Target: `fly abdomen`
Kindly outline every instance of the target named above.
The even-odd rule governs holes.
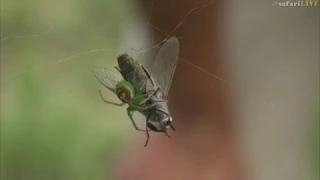
[[[131,72],[133,72],[132,63],[133,65],[134,61],[128,54],[124,54],[120,55],[117,59],[118,59],[118,65],[123,74],[128,78],[128,74]]]
[[[145,85],[147,80],[148,80],[148,77],[145,72],[141,65],[127,54],[123,54],[118,57],[118,65],[122,74],[124,77],[124,79],[133,84],[134,71],[136,68],[135,81],[135,82],[143,93],[147,92],[146,91]]]

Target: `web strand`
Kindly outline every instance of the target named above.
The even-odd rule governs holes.
[[[109,50],[113,50],[112,49],[108,49],[102,48],[104,49],[97,49],[86,51],[81,52],[73,55],[71,55],[65,58],[52,62],[51,63],[46,66],[49,67],[56,64],[68,61],[80,56],[97,52],[105,51]],[[19,73],[10,75],[1,79],[1,83],[5,82],[10,79],[16,78],[23,75],[27,74],[40,69],[43,68],[47,68],[45,67],[38,68],[36,67],[31,69],[30,69]]]
[[[198,6],[199,2],[201,2],[202,1],[197,2],[192,8],[182,19],[178,24],[170,33],[166,33],[162,30],[156,27],[155,25],[151,24],[151,18],[152,14],[149,15],[149,19],[148,24],[153,27],[160,32],[167,34],[166,38],[165,38],[161,41],[158,43],[154,45],[149,48],[141,50],[142,49],[138,50],[133,48],[132,49],[141,53],[148,51],[152,49],[157,48],[163,43],[167,41],[173,34],[177,29],[181,27],[190,15],[195,11],[200,12],[198,11],[202,10],[207,7],[212,3],[216,1],[217,0],[212,0],[207,3],[200,6]],[[151,7],[150,13],[154,12],[153,11],[152,9],[154,8],[154,0],[153,1]]]
[[[229,82],[228,82],[216,75],[212,73],[211,73],[208,71],[198,66],[197,66],[194,64],[188,61],[183,58],[179,57],[180,60],[194,67],[195,68],[196,68],[201,71],[215,78],[229,86],[230,86]]]
[[[141,53],[145,52],[154,48],[157,48],[169,38],[171,37],[173,33],[183,25],[190,15],[194,12],[198,12],[202,10],[212,3],[216,1],[214,0],[204,4],[200,1],[196,3],[195,4],[192,8],[182,19],[174,29],[169,33],[167,33],[154,25],[151,23],[151,19],[153,11],[155,7],[155,0],[152,0],[152,3],[150,9],[150,13],[148,21],[148,24],[160,32],[164,34],[166,34],[166,38],[164,39],[160,42],[146,49],[142,50],[136,50],[132,48],[130,48]],[[81,52],[53,62],[49,63],[46,67],[41,67],[44,68],[45,68],[57,63],[62,63],[83,55],[97,52],[102,51],[111,50],[109,49],[101,48],[103,49],[97,49],[85,51]],[[53,27],[51,25],[50,28],[44,32],[43,33],[30,35],[14,36],[6,37],[1,39],[1,42],[9,40],[36,37],[42,37],[47,35],[52,32]],[[8,77],[1,78],[1,83],[5,82],[10,79],[16,78],[31,72],[41,69],[42,68],[40,67],[35,67],[28,70],[8,76]],[[209,72],[193,64],[185,59],[183,59],[183,61],[204,72],[222,81],[218,76],[216,76]]]
[[[3,38],[1,38],[1,42],[4,41],[16,39],[21,39],[35,37],[40,37],[45,36],[50,33],[51,33],[51,32],[53,28],[51,25],[50,28],[45,31],[45,32],[37,34],[27,35],[15,36],[11,36]]]
[[[206,3],[204,3],[201,1],[197,2],[192,8],[182,19],[176,27],[169,33],[167,33],[162,30],[151,23],[151,19],[154,6],[154,0],[153,0],[150,9],[150,13],[149,17],[148,24],[149,25],[158,31],[162,33],[166,34],[166,38],[163,39],[163,40],[156,44],[146,49],[140,50],[142,49],[138,50],[133,48],[131,49],[140,53],[143,53],[152,49],[156,48],[160,48],[160,45],[165,42],[172,36],[175,31],[181,27],[192,13],[195,12],[197,13],[201,11],[207,7],[211,4],[215,2],[217,0],[212,0]],[[231,85],[226,81],[218,76],[190,62],[184,58],[179,57],[180,60],[205,73],[215,78],[229,86]],[[180,37],[180,39],[182,38],[184,37]]]
[[[161,44],[165,42],[185,23],[192,14],[199,13],[210,5],[217,1],[215,0],[210,1],[206,0],[196,2],[191,9],[191,10],[186,13],[180,21],[174,28],[173,30],[168,33],[162,30],[156,26],[151,22],[152,15],[157,7],[155,5],[155,0],[152,0],[152,3],[150,7],[148,22],[148,25],[166,36],[164,39],[158,43],[155,44],[148,48],[144,49],[136,50],[138,49],[130,48],[141,53],[148,51],[155,48],[159,48]],[[36,67],[14,74],[8,75],[7,77],[1,78],[0,82],[3,83],[7,82],[8,80],[16,78],[38,70],[51,67],[53,65],[67,62],[81,56],[98,52],[106,51],[112,49],[108,48],[102,48],[100,49],[96,49],[83,51],[69,56],[49,63],[41,67]],[[13,40],[31,38],[38,38],[46,36],[52,32],[53,28],[51,25],[48,29],[41,33],[28,35],[12,36],[1,38],[0,41],[1,43],[5,43],[6,41]],[[212,77],[229,86],[230,86],[230,83],[218,76],[201,67],[194,64],[182,57],[179,57],[179,61],[181,61]],[[272,108],[276,107],[272,102],[268,101],[263,101],[264,104],[269,104]],[[182,36],[177,38],[183,38]]]

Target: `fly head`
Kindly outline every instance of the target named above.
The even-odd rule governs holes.
[[[166,132],[167,130],[167,129],[171,128],[174,130],[175,130],[173,126],[172,125],[172,117],[167,113],[163,111],[158,109],[155,109],[149,113],[147,120],[147,125],[150,130],[157,132]]]

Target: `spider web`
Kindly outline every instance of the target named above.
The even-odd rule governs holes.
[[[131,47],[130,50],[138,52],[140,56],[148,51],[158,48],[180,28],[193,14],[202,11],[202,10],[215,2],[215,0],[207,1],[209,0],[201,0],[195,3],[191,9],[186,13],[178,24],[168,33],[162,30],[156,26],[152,24],[151,20],[152,20],[153,11],[161,8],[158,8],[155,0],[152,0],[149,6],[150,10],[148,18],[147,26],[166,36],[163,40],[146,48],[140,49],[136,49],[135,47]],[[114,47],[110,46],[96,49],[92,49],[79,52],[72,54],[60,59],[54,60],[50,62],[40,66],[33,67],[29,69],[15,73],[7,73],[10,75],[1,76],[1,83],[7,82],[9,79],[10,81],[27,74],[38,70],[52,67],[52,65],[64,63],[71,60],[77,60],[77,58],[86,55],[104,51],[115,51]],[[49,35],[54,31],[55,27],[51,25],[45,31],[33,34],[29,34],[17,35],[6,36],[1,34],[1,48],[11,41],[21,41],[26,39],[37,38],[42,38]],[[195,65],[184,58],[180,57],[179,56],[179,60],[184,62],[213,77],[219,80],[224,83],[228,84],[229,83],[216,75],[200,67]],[[182,36],[177,38],[183,38]],[[4,2],[2,4],[6,5]]]
[[[93,44],[91,49],[83,48],[84,50],[69,51],[70,53],[66,51],[66,55],[61,55],[57,58],[48,57],[48,59],[54,59],[52,60],[45,60],[47,57],[46,57],[34,66],[27,68],[23,68],[17,72],[10,72],[10,70],[6,70],[6,74],[2,72],[6,64],[2,62],[6,60],[6,57],[11,55],[5,51],[7,44],[24,41],[35,40],[52,36],[60,29],[54,25],[51,24],[46,26],[43,30],[38,33],[29,33],[13,35],[6,35],[1,30],[1,46],[0,50],[1,54],[1,78],[0,83],[3,84],[7,82],[11,82],[31,73],[41,70],[45,70],[58,65],[62,67],[71,66],[66,63],[72,61],[72,63],[82,64],[84,58],[91,59],[91,62],[95,63],[94,57],[98,55],[103,56],[102,52],[107,52],[114,54],[113,58],[119,55],[118,49],[112,44],[105,45],[98,47]],[[145,46],[131,44],[129,48],[124,51],[127,53],[134,52],[138,54],[132,56],[136,59],[140,59],[143,54],[148,54],[149,51],[153,52],[161,47],[162,44],[172,36],[195,14],[200,12],[209,6],[214,4],[217,0],[200,0],[193,4],[189,11],[185,13],[174,27],[167,32],[158,27],[152,23],[152,19],[154,11],[159,11],[170,15],[170,10],[172,10],[170,4],[166,7],[159,7],[156,0],[151,0],[148,6],[149,10],[148,16],[141,22],[146,28],[153,29],[155,33],[155,37],[166,37],[154,44],[150,43]],[[205,69],[192,63],[186,58],[179,56],[179,61],[187,64],[228,86],[229,88],[233,88],[228,81]],[[139,24],[134,18],[129,17],[129,22],[132,21]],[[275,106],[268,101],[263,101],[264,104],[269,104],[273,107]],[[1,17],[8,12],[1,10]],[[6,3],[8,2],[2,2],[2,10]],[[150,40],[146,33],[144,39]],[[144,30],[141,36],[144,36]],[[180,39],[185,37],[176,37]],[[141,27],[138,31],[142,31]],[[89,34],[86,36],[90,36],[93,34]]]

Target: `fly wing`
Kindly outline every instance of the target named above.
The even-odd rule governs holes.
[[[99,81],[102,84],[107,88],[113,92],[116,93],[116,91],[115,91],[117,83],[124,79],[123,78],[121,75],[110,70],[105,68],[94,68],[94,73],[96,77]]]
[[[155,80],[156,84],[160,86],[161,90],[167,98],[169,92],[172,81],[176,67],[178,61],[179,53],[179,43],[178,39],[174,36],[172,36],[166,41],[160,49],[154,61],[153,67],[151,72]]]

